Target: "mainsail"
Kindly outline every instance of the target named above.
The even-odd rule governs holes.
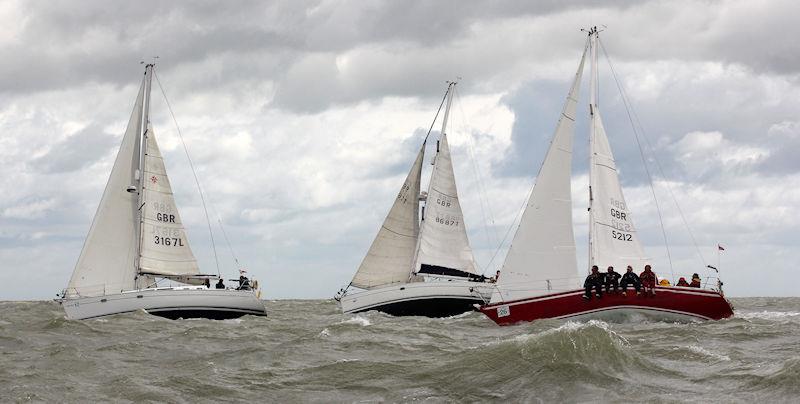
[[[596,99],[597,79],[597,33],[591,36],[592,54],[591,93],[590,110],[591,114],[590,133],[590,221],[589,225],[590,257],[589,265],[597,265],[603,270],[612,265],[618,272],[624,272],[626,266],[631,265],[637,272],[641,270],[647,261],[637,232],[623,194],[619,179],[616,165],[602,121]]]
[[[448,142],[446,129],[455,83],[451,83],[448,92],[447,107],[444,114],[442,131],[437,146],[437,150],[419,235],[417,254],[414,266],[414,272],[438,272],[452,270],[477,274],[472,251],[468,239],[459,200]]]
[[[133,288],[136,271],[136,231],[138,219],[137,193],[127,190],[132,184],[138,164],[138,156],[135,151],[137,140],[141,133],[141,119],[145,89],[145,81],[143,80],[125,133],[108,181],[87,237],[66,291],[67,295],[94,296]]]
[[[388,284],[408,281],[410,274],[419,231],[418,219],[420,182],[425,146],[424,142],[402,187],[368,252],[351,282],[353,286],[368,289]]]
[[[199,274],[198,266],[189,244],[174,198],[164,162],[152,127],[148,124],[146,135],[146,144],[142,184],[142,219],[143,225],[141,237],[139,272],[155,275],[186,275]]]
[[[570,185],[574,128],[580,85],[586,54],[585,49],[566,100],[552,140],[507,255],[491,302],[506,301],[531,296],[532,291],[537,295],[573,289],[579,284],[576,279],[578,275],[573,232],[571,193]]]

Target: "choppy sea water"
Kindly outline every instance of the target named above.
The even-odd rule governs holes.
[[[47,302],[0,302],[0,401],[96,402],[109,401],[205,402],[210,401],[303,402],[493,402],[683,401],[720,402],[800,402],[800,298],[733,298],[737,317],[723,321],[688,324],[631,321],[623,323],[546,321],[500,328],[477,312],[445,319],[397,318],[377,313],[341,315],[334,301],[268,301],[269,318],[246,317],[238,320],[168,320],[141,313],[84,321],[66,321],[58,304]]]

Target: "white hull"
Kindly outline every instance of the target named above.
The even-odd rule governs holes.
[[[340,301],[341,310],[345,313],[352,313],[372,310],[376,310],[395,315],[420,315],[434,317],[441,317],[459,314],[473,310],[473,304],[485,304],[490,298],[494,288],[494,284],[456,280],[440,280],[436,281],[397,284],[359,292],[345,294]]]
[[[234,318],[249,314],[265,316],[267,312],[262,301],[256,297],[256,291],[243,291],[228,289],[210,289],[188,286],[190,287],[156,288],[128,291],[103,296],[67,298],[58,301],[64,308],[67,318],[73,320],[86,319],[142,310],[152,314],[170,318],[188,318],[197,317],[217,319]]]

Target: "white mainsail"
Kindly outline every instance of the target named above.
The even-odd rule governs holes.
[[[190,275],[199,274],[197,262],[192,252],[177,208],[164,162],[152,127],[148,124],[146,135],[146,144],[142,182],[142,219],[143,225],[141,238],[139,272],[155,275]]]
[[[514,300],[538,294],[545,294],[574,289],[578,284],[578,277],[573,230],[571,195],[571,173],[574,127],[581,80],[586,56],[585,49],[558,122],[555,132],[507,255],[491,302]]]
[[[618,272],[624,272],[627,265],[631,265],[637,272],[641,270],[647,261],[622,191],[614,158],[602,121],[597,103],[597,36],[596,32],[591,37],[592,59],[590,111],[591,115],[590,132],[590,226],[589,234],[590,248],[590,265],[597,265],[603,270],[612,265]]]
[[[367,254],[363,260],[351,283],[355,287],[368,289],[389,284],[409,281],[419,230],[419,196],[421,177],[421,171],[425,148],[424,142],[394,203],[382,225]]]
[[[437,151],[420,230],[414,271],[418,272],[425,265],[447,269],[452,269],[477,274],[473,254],[468,239],[459,201],[449,146],[447,140],[446,129],[455,83],[451,83],[450,86],[440,139],[437,144]]]
[[[136,149],[137,140],[141,133],[141,119],[145,89],[145,81],[143,80],[124,136],[108,181],[87,237],[66,291],[66,295],[96,296],[133,288],[136,271],[136,230],[138,222],[137,202],[137,193],[127,191],[133,183],[138,160]]]

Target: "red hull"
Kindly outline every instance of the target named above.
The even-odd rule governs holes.
[[[479,310],[501,326],[550,318],[590,317],[626,311],[660,315],[671,318],[686,317],[701,320],[717,320],[733,316],[733,307],[719,292],[692,288],[668,287],[657,287],[655,296],[637,296],[635,291],[629,290],[626,295],[610,293],[603,295],[602,299],[593,298],[589,300],[583,299],[584,289],[576,290],[531,298],[482,306]]]

